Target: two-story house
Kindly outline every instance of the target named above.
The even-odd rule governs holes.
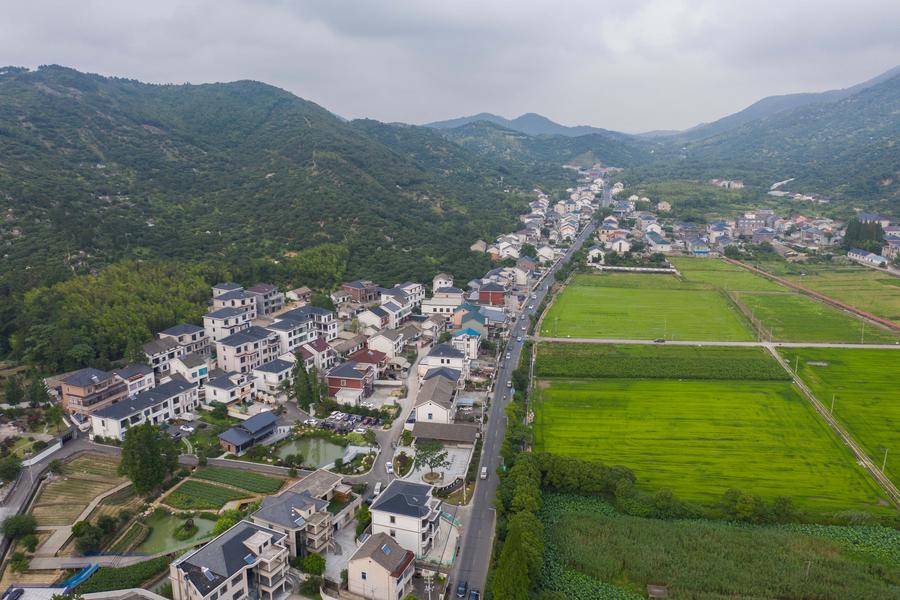
[[[119,369],[114,370],[111,372],[126,383],[128,387],[127,396],[134,396],[146,390],[151,389],[156,385],[155,376],[153,371],[149,366],[142,364],[131,364]]]
[[[457,287],[449,287],[437,288],[434,292],[432,297],[423,301],[421,310],[423,315],[428,315],[437,314],[447,316],[453,313],[456,308],[464,302],[465,292]]]
[[[324,337],[318,337],[301,345],[299,351],[305,362],[311,361],[313,366],[317,369],[319,373],[324,373],[335,365],[337,361],[337,355],[333,348],[328,344]]]
[[[208,406],[217,403],[226,405],[244,403],[251,401],[255,394],[255,378],[251,377],[250,373],[230,372],[210,378],[203,387],[204,401]]]
[[[181,346],[173,337],[168,337],[153,340],[143,345],[143,351],[149,364],[153,370],[158,380],[168,375],[170,370],[170,362],[175,358],[186,354],[185,347]]]
[[[387,368],[388,362],[388,356],[382,352],[368,348],[364,348],[346,357],[348,361],[356,363],[356,368],[366,370],[371,369],[374,373],[376,378],[381,377],[384,372]]]
[[[226,371],[248,373],[257,367],[276,358],[282,353],[279,336],[274,332],[255,325],[247,329],[234,334],[216,342],[217,360],[219,368]]]
[[[292,588],[288,576],[288,551],[285,541],[286,534],[243,520],[200,548],[187,553],[171,562],[169,579],[171,583],[173,600],[274,600],[291,592]]]
[[[457,387],[457,382],[450,373],[438,373],[437,375],[424,380],[419,389],[414,408],[417,422],[443,423],[447,424],[452,423],[456,412],[455,402]]]
[[[372,328],[376,330],[380,330],[388,326],[389,318],[387,312],[380,307],[372,307],[359,313],[356,318],[360,326]]]
[[[433,278],[432,283],[432,290],[433,292],[439,289],[453,286],[454,282],[453,276],[444,272],[436,274]]]
[[[171,419],[179,418],[183,413],[191,413],[199,406],[198,387],[176,375],[168,381],[135,396],[110,405],[91,414],[91,424],[93,436],[123,440],[128,429],[134,426],[146,423],[160,425]]]
[[[210,375],[210,357],[196,352],[177,357],[170,362],[170,375],[178,375],[187,381],[198,386],[204,386],[209,381]]]
[[[229,307],[215,310],[203,316],[204,330],[208,338],[214,341],[218,341],[250,327],[251,323],[250,313],[242,309]]]
[[[204,327],[190,324],[180,324],[163,331],[158,334],[159,339],[174,339],[184,350],[184,354],[198,353],[207,357],[210,353],[210,339]]]
[[[293,375],[294,363],[281,359],[275,359],[256,367],[252,371],[252,375],[255,380],[255,387],[257,398],[269,402],[275,403],[286,402],[294,380]]]
[[[449,344],[444,343],[435,345],[425,357],[421,358],[418,364],[418,374],[421,379],[431,368],[444,367],[455,370],[461,373],[461,380],[464,381],[468,376],[468,360],[464,353]]]
[[[345,404],[356,405],[363,399],[371,395],[374,388],[375,373],[373,369],[364,365],[360,365],[352,361],[348,361],[333,368],[326,375],[329,396],[333,397],[337,402]]]
[[[265,283],[260,283],[250,287],[245,291],[254,298],[256,302],[256,314],[259,316],[267,316],[275,313],[284,307],[284,294],[280,293],[275,285]]]
[[[390,329],[386,329],[370,337],[367,342],[369,348],[383,353],[389,358],[394,358],[403,354],[404,342],[404,335],[397,330]]]
[[[277,418],[275,414],[268,411],[258,413],[223,432],[218,437],[220,445],[226,452],[239,455],[245,452],[274,433],[277,425]]]
[[[380,285],[367,280],[358,280],[342,284],[342,290],[348,294],[352,302],[360,304],[367,304],[377,301],[380,295]]]
[[[393,600],[405,598],[412,591],[412,577],[415,570],[415,556],[413,552],[405,549],[386,533],[377,533],[369,536],[350,558],[347,569],[347,584],[350,592],[368,600]]]
[[[111,373],[92,368],[84,368],[69,374],[62,380],[60,396],[63,409],[70,413],[86,417],[96,411],[115,403],[128,397],[129,393],[128,385],[123,379]]]
[[[394,479],[376,499],[370,507],[373,534],[383,533],[394,539],[400,546],[412,552],[418,557],[424,557],[431,548],[439,523],[441,511],[441,501],[432,496],[432,486],[398,479]]]

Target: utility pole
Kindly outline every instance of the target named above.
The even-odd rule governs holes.
[[[795,357],[795,368],[794,370],[795,374],[798,374],[798,367],[799,359],[799,355]]]
[[[882,466],[881,470],[883,474],[886,466],[886,462],[888,453],[888,448],[885,448],[885,452]]]
[[[862,321],[861,326],[861,344],[864,343],[865,322],[866,321]]]
[[[830,413],[833,414],[833,410],[835,402],[835,397],[837,396],[833,393],[831,406]]]

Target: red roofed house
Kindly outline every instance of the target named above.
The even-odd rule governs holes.
[[[505,296],[506,292],[504,288],[498,284],[491,282],[481,287],[478,292],[479,296],[479,302],[483,304],[489,304],[495,306],[503,306],[505,303]]]
[[[374,387],[375,372],[371,366],[358,364],[354,362],[346,362],[331,369],[327,374],[328,394],[340,403],[357,405],[362,398],[369,397]]]
[[[386,368],[389,359],[386,353],[368,348],[364,348],[346,357],[347,360],[357,363],[358,366],[371,367],[374,371],[376,378],[380,376]]]

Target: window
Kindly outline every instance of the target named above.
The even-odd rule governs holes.
[[[361,575],[361,580],[366,580],[367,578],[367,573],[365,572],[361,572],[360,577]]]
[[[390,519],[390,523],[392,524],[396,523],[396,517],[392,515],[388,518]]]
[[[395,538],[396,536],[396,532],[394,529],[390,529],[389,532],[389,534],[390,536]]]
[[[240,584],[241,581],[241,577],[242,576],[238,575],[231,580],[230,585],[232,586],[236,586]]]

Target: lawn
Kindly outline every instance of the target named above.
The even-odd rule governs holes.
[[[896,483],[900,483],[900,390],[897,379],[900,374],[900,350],[791,348],[779,350],[792,366],[798,365],[800,375],[817,397],[828,408],[835,395],[834,414],[845,426],[854,439],[862,446],[873,461],[880,466],[888,449],[886,473]]]
[[[779,495],[791,496],[800,507],[814,511],[875,508],[882,499],[878,488],[803,398],[785,381],[694,381],[605,379],[601,380],[542,380],[535,398],[534,449],[631,467],[642,485],[649,489],[668,487],[685,500],[716,502],[728,488],[737,488],[769,499]]]
[[[652,378],[677,379],[789,380],[789,375],[765,349],[757,347],[674,346],[662,345],[617,345],[582,343],[554,343],[542,342],[537,345],[536,377],[587,378]]]
[[[787,291],[787,288],[761,276],[756,275],[747,270],[727,262],[720,260],[706,258],[670,257],[670,262],[680,271],[686,282],[703,283],[728,291]]]
[[[744,341],[755,339],[739,312],[721,292],[681,282],[672,275],[578,275],[553,304],[542,322],[541,335],[552,337],[579,337],[583,338],[705,340]]]
[[[248,497],[248,494],[216,485],[188,479],[180,485],[164,499],[164,503],[174,508],[187,510],[196,509],[219,509],[230,501]]]
[[[249,471],[224,468],[208,467],[199,470],[192,477],[231,485],[251,492],[271,494],[279,490],[283,484],[283,480]]]
[[[864,322],[834,307],[797,293],[737,293],[738,300],[761,322],[763,328],[771,334],[773,340],[780,341],[817,342],[879,343],[900,341],[900,336],[884,329]]]
[[[720,600],[777,598],[783,600],[861,600],[899,598],[900,571],[900,532],[882,527],[751,527],[708,521],[668,521],[627,516],[616,513],[609,505],[596,498],[544,493],[544,507],[540,516],[544,524],[547,563],[543,588],[557,591],[570,600],[646,599],[647,583],[666,584],[670,600]]]

